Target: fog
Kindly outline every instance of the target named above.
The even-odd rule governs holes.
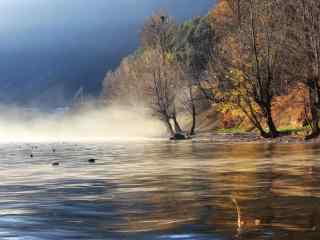
[[[120,106],[99,107],[94,104],[86,104],[86,106],[82,107],[76,111],[49,113],[31,111],[31,109],[25,109],[15,106],[0,106],[1,115],[0,120],[0,142],[60,142],[69,141],[78,142],[84,141],[88,142],[97,141],[124,141],[147,140],[158,139],[166,136],[166,131],[162,123],[151,116],[145,108],[141,107],[137,107],[134,109],[130,109]]]

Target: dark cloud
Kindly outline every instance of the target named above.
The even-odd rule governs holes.
[[[164,9],[181,21],[182,20],[197,15],[205,14],[213,4],[213,0],[79,0],[1,0],[0,5],[1,13],[0,22],[0,82],[2,86],[0,90],[0,101],[37,104],[42,101],[44,92],[52,95],[56,95],[55,91],[59,91],[59,100],[45,101],[45,105],[60,105],[68,100],[80,86],[84,86],[87,93],[95,95],[99,93],[100,85],[106,71],[117,66],[121,58],[133,51],[138,45],[138,37],[140,28],[147,16],[151,15],[156,9]]]

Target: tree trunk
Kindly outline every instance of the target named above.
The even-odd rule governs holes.
[[[265,112],[267,123],[267,125],[269,129],[269,134],[271,138],[275,138],[279,136],[279,133],[275,125],[273,120],[272,113],[271,105],[267,104],[267,106],[265,108]]]
[[[261,136],[264,138],[270,138],[270,134],[264,130],[264,129],[260,123],[259,122],[251,121],[256,128],[257,128],[260,133],[260,137]]]
[[[309,86],[310,107],[311,117],[312,117],[311,126],[312,130],[311,134],[306,137],[306,139],[311,139],[319,136],[320,134],[319,121],[319,117],[318,113],[317,104],[316,88],[313,86]]]
[[[195,135],[196,119],[196,108],[194,103],[192,103],[192,125],[190,131],[190,136]]]
[[[314,103],[312,103],[311,106],[311,110],[312,122],[311,126],[312,128],[312,132],[310,136],[308,137],[315,137],[319,136],[320,132],[319,125],[319,118],[317,109]]]
[[[172,136],[176,133],[175,132],[171,124],[170,119],[171,118],[166,118],[165,120],[167,127],[168,130]]]
[[[248,108],[248,111],[241,103],[241,101],[238,101],[238,105],[240,108],[245,114],[255,128],[259,131],[261,136],[265,138],[269,138],[270,136],[264,129],[259,120],[251,103],[248,99],[244,98],[245,101]]]
[[[260,136],[263,136],[261,137],[268,139],[266,138],[270,138],[270,134],[265,131],[266,130],[260,129],[259,128]]]
[[[177,120],[176,115],[177,114],[173,114],[172,118],[174,122],[174,126],[176,134],[178,132],[182,132],[182,130]]]

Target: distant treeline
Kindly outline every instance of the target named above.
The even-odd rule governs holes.
[[[107,101],[111,103],[115,102],[127,105],[142,104],[166,124],[171,134],[186,130],[179,121],[186,118],[190,119],[188,132],[193,136],[197,125],[197,115],[209,108],[215,107],[217,111],[234,111],[245,117],[263,137],[273,138],[281,135],[274,121],[273,104],[276,97],[288,95],[291,89],[299,85],[305,89],[305,106],[306,112],[304,124],[310,126],[310,133],[306,138],[313,138],[320,134],[319,121],[320,99],[320,2],[316,0],[220,0],[207,16],[195,18],[179,25],[165,13],[159,12],[147,20],[141,32],[141,47],[132,55],[124,59],[118,69],[106,75],[104,91]]]

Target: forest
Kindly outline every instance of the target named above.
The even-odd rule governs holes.
[[[191,136],[211,126],[209,130],[228,130],[254,131],[264,138],[277,138],[292,132],[300,132],[306,140],[320,136],[319,119],[320,99],[320,2],[316,0],[219,0],[215,7],[205,16],[196,17],[183,23],[178,23],[165,12],[159,11],[148,19],[141,30],[140,47],[136,52],[124,59],[116,70],[108,72],[104,81],[104,97],[106,104],[121,104],[127,106],[141,105],[145,107],[152,115],[163,122],[171,135],[185,131]]]

